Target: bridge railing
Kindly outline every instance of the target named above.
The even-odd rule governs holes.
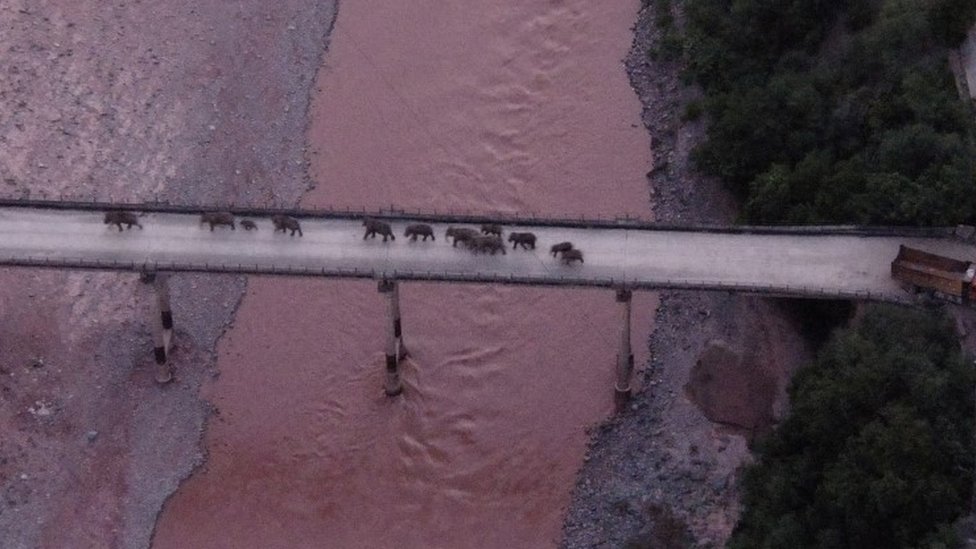
[[[139,272],[184,272],[337,278],[410,281],[574,287],[626,288],[637,290],[667,290],[722,291],[780,297],[804,297],[828,299],[845,299],[910,303],[913,298],[909,295],[834,288],[765,284],[746,284],[707,280],[682,279],[645,280],[605,277],[578,277],[562,275],[522,276],[512,274],[409,270],[385,270],[349,268],[320,268],[305,266],[283,266],[239,263],[235,264],[199,262],[159,261],[146,262],[60,257],[27,256],[23,257],[0,257],[1,266]]]
[[[335,219],[359,219],[371,217],[380,219],[465,224],[495,223],[526,226],[615,229],[752,234],[891,236],[901,236],[917,238],[945,238],[953,235],[955,228],[937,227],[867,226],[845,225],[821,226],[803,225],[778,225],[760,226],[738,225],[686,225],[662,224],[628,216],[585,218],[569,218],[565,217],[543,218],[534,214],[506,213],[477,213],[468,211],[408,210],[397,208],[392,204],[389,208],[375,211],[348,208],[334,209],[270,208],[225,203],[217,204],[175,204],[167,202],[122,203],[93,200],[84,201],[70,198],[59,200],[0,197],[0,207],[92,211],[119,210],[150,213],[197,214],[206,211],[228,211],[240,216],[269,217],[277,213],[300,218]]]

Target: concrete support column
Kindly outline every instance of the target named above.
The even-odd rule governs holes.
[[[630,401],[631,391],[630,380],[634,364],[634,358],[631,346],[630,336],[631,330],[631,305],[632,291],[625,289],[618,289],[616,293],[616,301],[620,304],[621,318],[621,330],[616,365],[615,400],[618,410],[622,409]]]
[[[168,281],[169,273],[155,273],[153,283],[157,298],[158,312],[152,316],[156,317],[153,323],[154,354],[157,367],[155,379],[158,383],[163,384],[170,382],[173,377],[171,366],[168,361],[171,347],[173,330],[173,320],[170,303],[170,298]]]
[[[394,332],[394,336],[397,342],[397,356],[398,360],[402,360],[408,356],[408,352],[403,340],[401,319],[399,305],[399,286],[394,280],[392,294],[392,311],[391,316],[393,320]]]
[[[397,282],[383,279],[378,284],[378,291],[386,296],[388,301],[388,322],[386,348],[386,377],[384,385],[384,390],[387,396],[398,396],[402,391],[402,385],[399,372],[401,326],[400,325]]]

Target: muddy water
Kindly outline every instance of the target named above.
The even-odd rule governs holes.
[[[221,376],[205,390],[219,412],[206,434],[209,462],[170,500],[157,529],[156,547],[547,547],[557,543],[564,508],[585,449],[587,428],[612,410],[613,363],[620,324],[613,294],[605,290],[532,289],[488,286],[404,284],[401,293],[405,341],[413,356],[404,365],[405,394],[394,400],[382,396],[384,305],[373,282],[252,279],[234,326],[219,345]],[[374,210],[382,207],[577,216],[648,216],[649,139],[638,123],[640,108],[619,62],[628,49],[637,3],[487,1],[462,7],[439,2],[343,2],[329,51],[319,75],[308,137],[315,185],[302,205]],[[635,295],[633,342],[641,364],[654,306],[652,296]]]

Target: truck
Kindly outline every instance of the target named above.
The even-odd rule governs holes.
[[[916,293],[923,292],[955,303],[976,305],[976,266],[971,262],[955,259],[900,245],[898,254],[891,264],[891,273],[893,278],[907,286]]]

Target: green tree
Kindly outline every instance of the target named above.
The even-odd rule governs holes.
[[[745,510],[729,543],[730,548],[827,547],[836,548],[911,547],[952,540],[948,525],[966,509],[971,496],[974,462],[974,369],[961,352],[951,321],[943,315],[889,306],[871,307],[857,327],[836,333],[819,355],[815,364],[800,371],[791,384],[792,411],[783,424],[760,445],[758,462],[746,470],[743,479]]]
[[[963,41],[972,21],[976,18],[976,4],[970,0],[924,0],[923,4],[928,19],[937,38],[944,44],[950,47],[956,47]]]
[[[945,59],[946,37],[964,20],[966,29],[976,16],[976,1],[961,7],[956,0],[689,0],[686,43],[691,72],[705,91],[704,108],[710,120],[708,139],[695,151],[694,159],[702,170],[722,178],[743,200],[746,220],[758,223],[847,223],[911,225],[947,225],[976,222],[976,144],[972,116],[958,96]]]

